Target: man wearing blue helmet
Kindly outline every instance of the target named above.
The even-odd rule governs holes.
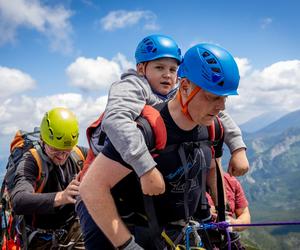
[[[121,80],[113,83],[110,89],[107,104],[102,122],[94,132],[90,141],[91,147],[95,156],[101,151],[103,145],[99,144],[99,135],[101,131],[105,133],[125,161],[132,166],[134,170],[140,178],[143,192],[150,195],[156,195],[164,192],[164,183],[160,174],[156,168],[156,164],[146,146],[143,142],[142,136],[133,122],[141,113],[145,105],[154,105],[168,99],[173,97],[176,93],[177,89],[175,86],[177,81],[177,69],[182,60],[181,51],[176,42],[170,37],[163,35],[151,35],[144,38],[138,45],[135,53],[136,63],[136,70],[130,70],[121,76]],[[246,147],[242,139],[240,130],[228,115],[222,113],[221,117],[225,131],[225,142],[229,147],[234,156],[240,149],[244,152]],[[240,172],[236,175],[243,175],[247,170],[248,164],[246,161],[244,170],[238,166],[235,168]],[[237,158],[232,157],[232,163]]]
[[[211,166],[212,159],[211,146],[207,129],[219,112],[225,109],[225,102],[228,95],[236,95],[239,82],[239,75],[237,66],[233,58],[227,51],[220,47],[208,44],[199,44],[188,50],[180,67],[179,73],[181,77],[179,90],[174,98],[167,102],[155,106],[159,111],[166,127],[167,139],[166,151],[158,152],[158,156],[153,159],[157,169],[161,173],[165,186],[165,193],[153,197],[153,206],[156,214],[159,230],[168,230],[170,225],[182,226],[181,222],[189,222],[193,216],[205,218],[205,214],[201,209],[206,183],[215,191],[214,183],[210,172],[214,170]],[[104,147],[92,163],[80,186],[80,194],[91,216],[98,227],[93,232],[99,236],[93,238],[90,246],[105,246],[105,249],[110,249],[106,244],[111,244],[111,248],[134,250],[145,249],[157,249],[157,240],[152,239],[153,235],[147,226],[140,220],[131,221],[129,226],[119,217],[125,207],[130,210],[126,213],[144,218],[148,216],[144,209],[143,198],[144,190],[140,188],[139,183],[135,173],[136,169],[127,163],[115,147],[114,143],[108,140]],[[104,234],[109,241],[105,241]],[[162,245],[167,243],[163,240]]]

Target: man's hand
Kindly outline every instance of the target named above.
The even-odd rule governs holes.
[[[161,194],[165,192],[165,183],[162,175],[159,170],[155,167],[142,176],[140,178],[141,186],[143,194],[148,195],[157,195]]]
[[[67,204],[75,204],[76,200],[75,198],[78,194],[79,196],[79,185],[80,183],[77,178],[71,181],[65,190],[62,191],[57,193],[55,197],[54,203],[54,207],[55,207]]]
[[[232,153],[228,168],[227,172],[231,175],[236,176],[241,176],[247,173],[249,169],[249,163],[246,155],[246,151],[245,148],[241,148],[236,150]]]

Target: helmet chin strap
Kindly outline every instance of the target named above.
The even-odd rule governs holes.
[[[194,121],[188,111],[188,105],[189,103],[195,95],[199,92],[201,88],[197,86],[192,90],[192,91],[187,98],[187,101],[183,104],[181,92],[180,88],[177,93],[177,98],[179,101],[181,106],[181,110],[184,115],[189,119],[192,121]]]

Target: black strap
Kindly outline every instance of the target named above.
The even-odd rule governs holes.
[[[158,221],[156,213],[152,196],[144,195],[143,195],[145,211],[148,219],[148,224],[151,238],[153,241],[156,249],[159,250],[163,249],[161,237],[161,231],[162,231],[158,223]]]
[[[136,122],[138,126],[142,132],[145,140],[145,142],[149,151],[153,151],[155,148],[155,137],[150,124],[147,119],[141,116],[139,116],[136,120]]]
[[[190,188],[191,183],[190,182],[188,176],[188,171],[189,173],[186,157],[185,152],[183,147],[185,146],[181,145],[180,145],[178,150],[180,158],[182,162],[184,168],[185,180],[184,200],[185,217],[186,221],[188,221],[190,216],[189,214],[188,197],[188,192]]]
[[[218,216],[218,221],[225,221],[225,199],[224,192],[223,179],[222,177],[220,165],[218,163],[216,159],[215,160],[216,165],[217,183],[217,196],[218,204],[217,208]]]

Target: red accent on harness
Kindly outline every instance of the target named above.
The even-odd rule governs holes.
[[[218,135],[216,135],[215,119],[212,122],[210,126],[208,126],[208,130],[209,136],[210,141],[213,142],[216,140],[216,136],[217,136],[218,136],[217,140],[218,140],[223,137],[224,129],[223,131],[223,126],[221,122],[219,117],[217,116],[216,115],[216,119],[218,123],[220,134]],[[215,152],[213,144],[211,147],[212,155],[213,159],[215,156]]]
[[[95,158],[95,156],[91,148],[89,148],[87,156],[85,161],[84,162],[83,167],[79,174],[79,181],[81,182],[83,178],[83,177],[87,171],[89,167]]]
[[[151,127],[155,137],[155,148],[156,150],[160,150],[164,149],[166,144],[167,138],[167,134],[165,125],[163,120],[158,110],[157,110],[151,106],[147,105],[146,104],[141,114],[149,123]],[[88,153],[82,169],[80,173],[79,174],[79,181],[82,181],[83,177],[87,171],[92,162],[96,156],[94,154],[91,148],[90,141],[93,131],[101,124],[104,114],[103,112],[102,115],[94,122],[87,128],[86,132],[88,143],[89,141],[90,148],[88,151]],[[155,157],[154,153],[152,156]]]
[[[95,128],[97,128],[100,124],[101,123],[104,116],[104,111],[96,121],[95,121],[88,127],[86,131],[86,135],[88,140],[89,146],[90,144],[90,139]]]
[[[93,131],[99,126],[102,121],[102,120],[104,116],[104,111],[99,118],[95,121],[87,128],[86,133],[87,138],[90,148],[89,148],[87,156],[85,161],[84,162],[83,167],[79,174],[79,181],[82,181],[83,176],[84,176],[92,162],[94,160],[95,156],[91,148],[90,141]]]
[[[147,105],[146,104],[142,112],[142,116],[148,121],[153,131],[155,138],[155,147],[157,150],[161,150],[165,148],[167,139],[167,134],[165,124],[161,116],[160,117],[160,112],[151,106]]]
[[[209,138],[212,143],[215,139],[215,126],[214,119],[211,124],[208,128]],[[215,155],[215,151],[213,145],[211,147],[212,157],[213,159]]]

